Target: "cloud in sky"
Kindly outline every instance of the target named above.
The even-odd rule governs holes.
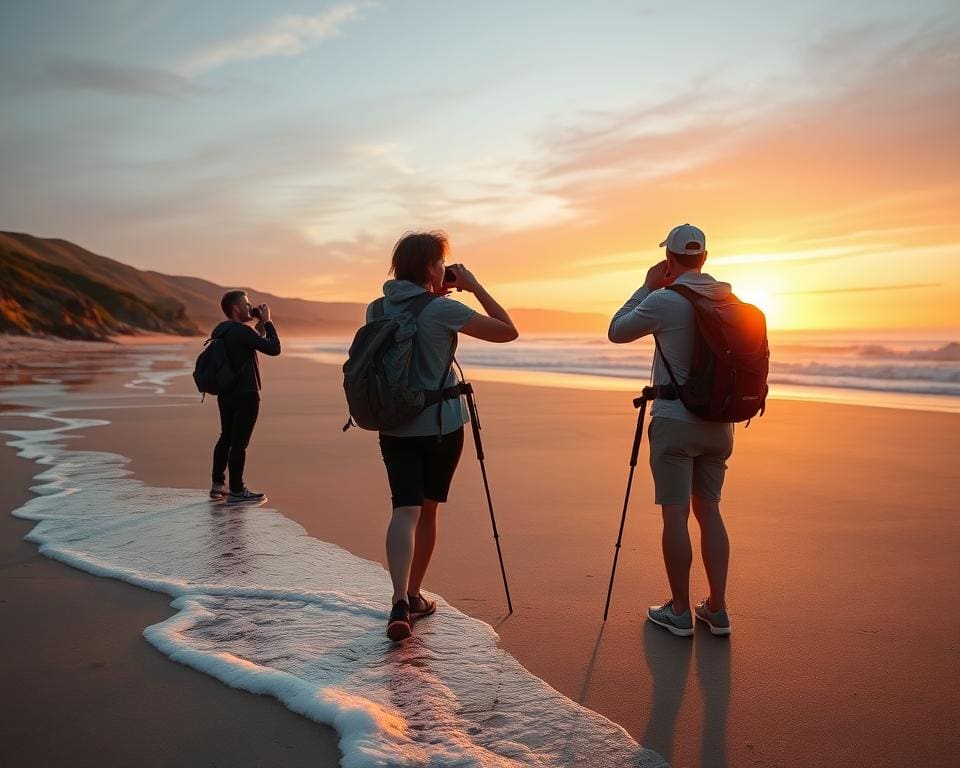
[[[192,77],[235,61],[249,61],[271,57],[299,55],[311,45],[339,34],[342,26],[348,22],[358,18],[366,3],[351,3],[334,6],[315,16],[287,16],[272,20],[263,28],[245,35],[216,43],[186,55],[173,67],[185,77]]]
[[[785,296],[814,295],[827,294],[895,291],[934,288],[942,287],[943,283],[914,283],[912,284],[907,284],[872,286],[857,286],[849,287],[816,289],[797,291],[778,291],[776,295]]]
[[[692,126],[680,119],[674,131],[652,130],[643,119],[632,129],[631,120],[612,114],[586,128],[574,128],[545,143],[539,181],[591,225],[584,238],[556,261],[571,265],[592,254],[642,252],[656,253],[655,245],[674,221],[691,220],[706,228],[715,256],[740,261],[812,260],[838,256],[843,252],[796,253],[818,248],[800,244],[818,237],[874,230],[895,225],[910,236],[864,238],[861,251],[942,242],[960,194],[955,170],[960,166],[960,147],[954,139],[960,129],[960,63],[951,53],[960,50],[960,37],[949,32],[941,37],[919,36],[875,56],[880,63],[858,78],[842,77],[843,89],[834,87],[842,62],[827,71],[822,63],[815,76],[828,82],[817,98],[806,92],[794,99],[761,99],[765,107],[752,109],[748,119],[723,118],[724,111],[736,113],[740,97],[711,103],[708,111],[699,108],[700,124]],[[683,103],[701,104],[696,86],[689,100],[676,99],[647,111],[662,117],[683,111]],[[644,173],[672,165],[669,173]],[[585,255],[583,246],[592,237],[595,241]]]
[[[76,90],[97,92],[120,97],[135,97],[169,99],[178,99],[205,94],[207,90],[184,76],[165,69],[116,63],[96,58],[59,56],[51,56],[31,69],[19,67],[8,74],[7,85],[12,85],[15,91],[21,94],[37,90]]]

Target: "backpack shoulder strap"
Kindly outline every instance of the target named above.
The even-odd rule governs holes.
[[[654,334],[655,350],[664,364],[671,382],[672,389],[664,387],[656,387],[657,393],[655,397],[661,399],[678,399],[679,396],[680,386],[673,371],[672,367],[660,347],[659,341]]]
[[[427,291],[414,297],[407,302],[405,309],[408,312],[415,318],[421,313],[424,308],[434,300],[441,297],[431,292]]]
[[[682,296],[687,299],[696,306],[705,302],[711,303],[715,301],[703,295],[686,285],[675,283],[665,287]],[[740,300],[731,292],[728,298],[740,304]]]
[[[385,299],[381,297],[373,302],[372,307],[371,313],[372,319],[378,319],[384,316],[384,303]]]
[[[697,300],[704,297],[689,287],[681,284],[674,283],[666,287],[666,288],[685,298],[695,305],[697,304]]]
[[[659,341],[654,334],[656,351],[659,355],[667,371],[672,384],[673,392],[671,393],[665,388],[659,388],[664,391],[655,396],[663,399],[679,399],[680,386],[669,362],[663,352],[660,346]],[[687,299],[696,309],[697,305],[697,298],[701,296],[687,286],[674,284],[665,287]]]

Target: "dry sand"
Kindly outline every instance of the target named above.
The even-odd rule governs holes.
[[[515,610],[508,618],[476,459],[469,440],[442,522],[441,539],[426,586],[460,609],[495,625],[508,652],[561,692],[623,725],[637,740],[681,766],[953,765],[960,743],[960,695],[956,686],[960,617],[950,609],[958,603],[960,416],[777,400],[749,429],[739,429],[723,504],[732,544],[729,598],[735,634],[725,641],[699,629],[694,640],[683,640],[643,622],[644,607],[668,595],[659,550],[659,518],[642,449],[609,621],[601,621],[636,416],[625,394],[477,382],[487,464]],[[248,460],[247,484],[270,493],[271,503],[319,538],[332,541],[363,557],[383,562],[383,539],[390,495],[373,433],[341,431],[345,410],[336,367],[285,357],[264,362],[264,401]],[[206,488],[206,470],[217,427],[216,404],[193,402],[178,408],[116,411],[111,425],[91,430],[78,446],[126,454],[136,475],[150,484]],[[149,599],[132,596],[130,605],[117,605],[111,620],[130,626],[128,645],[139,645],[165,670],[129,682],[140,689],[160,681],[189,696],[201,686],[219,685],[163,660],[138,637],[141,627],[165,615],[160,597],[154,619],[129,616]],[[39,642],[58,629],[30,614],[17,615]],[[98,596],[117,585],[70,573]],[[695,561],[691,595],[705,594],[705,577]],[[222,688],[232,713],[242,695]],[[156,713],[174,735],[179,731],[171,714]],[[45,716],[44,700],[34,697],[33,717]],[[181,378],[172,389],[186,394],[189,382]],[[4,477],[11,463],[8,449],[2,454]],[[76,618],[58,636],[70,639]]]

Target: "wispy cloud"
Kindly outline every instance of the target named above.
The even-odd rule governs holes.
[[[845,293],[877,292],[888,291],[897,291],[934,288],[941,287],[944,283],[914,283],[912,284],[886,285],[880,286],[859,286],[839,288],[834,288],[816,289],[797,291],[778,291],[776,295],[784,296],[832,294]]]
[[[271,21],[264,28],[240,37],[222,41],[184,56],[174,68],[184,76],[191,77],[235,61],[247,61],[280,56],[298,56],[311,45],[339,34],[343,25],[352,20],[357,19],[367,3],[350,3],[335,6],[315,16],[285,16]]]
[[[872,243],[867,245],[826,247],[782,252],[760,253],[747,253],[733,254],[710,259],[711,265],[756,264],[761,264],[785,262],[816,262],[863,255],[868,253],[875,254],[879,252],[892,250],[898,246],[894,244],[882,243]]]
[[[43,62],[37,69],[31,72],[21,72],[17,78],[20,89],[72,89],[94,91],[111,95],[169,99],[177,99],[204,93],[205,89],[183,76],[169,70],[123,64],[92,58],[52,57]]]

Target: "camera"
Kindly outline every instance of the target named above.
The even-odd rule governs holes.
[[[261,311],[260,311],[259,307],[254,306],[250,308],[250,316],[258,319],[262,319]]]
[[[454,272],[450,267],[446,267],[444,271],[443,279],[443,283],[446,284],[455,282],[456,276]]]

